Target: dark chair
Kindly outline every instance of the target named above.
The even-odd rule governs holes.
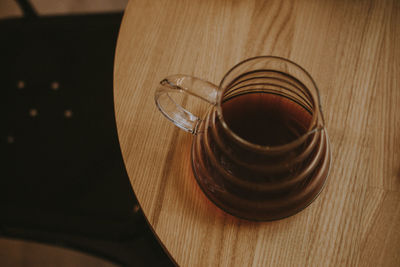
[[[126,266],[169,266],[173,265],[155,238],[138,206],[125,170],[119,146],[115,123],[113,101],[113,63],[115,46],[122,14],[107,14],[49,17],[35,17],[33,11],[29,6],[24,5],[26,18],[0,20],[0,140],[0,236],[28,239],[74,248],[95,254]]]

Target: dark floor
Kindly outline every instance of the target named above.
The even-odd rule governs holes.
[[[28,260],[30,256],[42,253],[44,258],[60,260],[62,249],[51,249],[45,246],[36,246],[32,254],[32,245],[4,238],[17,238],[50,244],[54,247],[72,248],[108,259],[123,265],[138,266],[171,266],[172,264],[151,232],[138,206],[125,170],[119,146],[114,117],[112,81],[114,51],[122,12],[104,14],[51,16],[32,19],[6,19],[0,20],[0,51],[1,55],[0,70],[0,119],[2,126],[0,133],[0,159],[1,165],[0,188],[0,262],[6,262],[13,266],[33,266],[36,260]],[[57,8],[64,7],[67,13],[69,6],[76,14],[78,3],[87,3],[82,9],[88,11],[90,5],[95,6],[93,1],[59,1]],[[74,258],[74,266],[79,266],[79,255],[83,255],[80,262],[89,264],[87,255],[71,252]],[[41,261],[40,266],[55,266],[57,262]],[[111,6],[112,0],[98,0],[99,4]],[[54,6],[54,1],[36,0],[32,3],[42,2]],[[3,1],[0,6],[2,18],[6,12],[1,6],[6,6]]]

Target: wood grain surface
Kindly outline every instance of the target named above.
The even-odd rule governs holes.
[[[294,1],[173,0],[165,1],[130,0],[122,24],[116,51],[114,80],[114,96],[117,125],[123,156],[132,185],[144,212],[158,237],[176,262],[182,266],[400,266],[400,1],[391,0],[361,1],[308,0]],[[158,112],[153,99],[157,83],[167,75],[179,73],[197,76],[218,84],[226,71],[241,60],[258,55],[274,55],[288,58],[298,63],[311,73],[319,86],[327,128],[330,137],[333,160],[330,176],[323,192],[308,208],[294,216],[278,221],[258,223],[241,220],[226,214],[211,203],[198,187],[191,170],[190,159],[191,135],[177,128]],[[203,104],[191,98],[183,98],[182,102],[198,113]]]

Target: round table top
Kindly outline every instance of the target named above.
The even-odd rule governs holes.
[[[333,0],[265,1],[252,0],[244,1],[197,0],[190,1],[164,0],[157,1],[131,0],[127,6],[120,30],[116,51],[114,77],[114,95],[117,126],[123,157],[132,186],[147,219],[163,245],[177,263],[182,266],[348,266],[400,266],[400,111],[400,4],[394,0],[338,1]],[[230,216],[212,204],[198,187],[191,170],[190,154],[192,135],[177,128],[159,113],[154,102],[154,92],[160,80],[171,74],[188,74],[203,78],[217,84],[230,67],[242,60],[256,55],[274,55],[289,58],[302,66],[311,73],[319,87],[332,151],[332,167],[326,186],[319,197],[305,210],[289,218],[270,222],[251,222]],[[202,109],[201,103],[189,97],[182,100],[193,109]]]

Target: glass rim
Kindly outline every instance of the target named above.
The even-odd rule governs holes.
[[[217,114],[220,119],[222,126],[229,134],[233,139],[239,143],[244,145],[254,150],[261,152],[279,152],[288,150],[299,145],[310,135],[323,129],[325,125],[321,106],[320,95],[319,90],[314,80],[310,74],[302,67],[298,64],[288,59],[282,57],[269,55],[270,56],[258,56],[249,58],[241,61],[229,69],[224,76],[218,86],[219,91],[216,104]],[[227,78],[234,70],[243,65],[251,61],[260,59],[270,59],[279,60],[290,64],[297,68],[306,75],[306,76],[311,82],[315,90],[317,97],[314,101],[318,101],[313,109],[317,109],[313,113],[311,123],[309,129],[303,134],[298,137],[294,140],[282,145],[270,146],[262,145],[251,142],[241,137],[232,130],[229,126],[224,119],[222,111],[222,101],[224,90],[225,89],[221,87]],[[318,113],[320,114],[322,122],[322,127],[318,127],[317,118]],[[316,122],[317,126],[313,126]],[[313,94],[310,95],[313,97]]]

